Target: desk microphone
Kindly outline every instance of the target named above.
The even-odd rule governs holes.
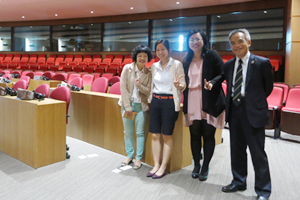
[[[34,88],[27,84],[27,86],[33,89],[34,97],[34,99],[38,99],[40,101],[45,99],[43,98],[47,97],[43,94],[39,93],[34,90]]]

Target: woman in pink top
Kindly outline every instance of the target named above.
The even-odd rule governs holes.
[[[209,164],[214,152],[215,144],[215,139],[214,137],[216,128],[224,128],[225,98],[224,93],[221,86],[221,82],[214,85],[214,90],[204,90],[204,79],[209,80],[221,74],[222,70],[223,62],[220,56],[215,51],[206,49],[208,42],[204,33],[200,30],[191,30],[187,37],[188,52],[184,59],[183,64],[185,75],[186,85],[186,89],[184,92],[183,111],[185,115],[185,126],[189,126],[191,138],[191,147],[194,163],[194,168],[192,174],[192,178],[197,178],[201,181],[207,180],[209,169]],[[201,170],[200,160],[202,143],[201,142],[201,137],[203,137],[204,162]]]

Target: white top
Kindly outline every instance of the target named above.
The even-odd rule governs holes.
[[[243,76],[243,80],[241,90],[241,96],[245,97],[245,91],[246,77],[248,65],[248,63],[250,56],[250,52],[248,51],[246,55],[241,59],[243,61],[242,65],[243,73],[242,72]],[[239,59],[237,56],[235,62],[233,77],[232,88],[232,96],[234,93],[234,85],[235,81],[236,73],[239,63]]]
[[[134,85],[132,96],[132,101],[135,103],[141,103],[141,100],[138,96],[139,89],[137,88],[135,82]],[[142,71],[139,70],[136,64],[135,65],[135,78],[139,77],[142,72],[143,74],[143,68]]]
[[[170,68],[173,62],[173,58],[170,57],[169,61],[167,65],[163,70],[161,66],[161,61],[159,61],[157,67],[156,65],[156,70],[157,70],[154,76],[153,83],[154,81],[153,93],[162,94],[168,94],[173,95],[172,84],[173,86],[173,80],[170,72]]]

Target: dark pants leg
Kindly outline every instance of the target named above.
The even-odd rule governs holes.
[[[244,102],[238,107],[232,105],[229,122],[230,128],[231,150],[232,172],[234,178],[232,183],[238,185],[246,185],[247,169],[247,156],[246,149],[248,145],[252,160],[255,172],[255,190],[258,195],[262,196],[269,197],[271,192],[271,184],[269,168],[267,156],[264,150],[265,136],[265,131],[264,127],[256,128],[252,127],[247,117],[246,112],[245,106]]]
[[[201,136],[203,137],[204,146],[203,144],[204,154],[204,159],[203,166],[201,172],[207,172],[209,164],[214,152],[215,144],[215,139],[214,137],[216,128],[208,124],[206,120],[194,120],[192,125],[189,127],[191,136],[191,147],[193,158],[195,164],[195,168],[199,167],[200,170],[200,163],[201,147],[202,145]]]

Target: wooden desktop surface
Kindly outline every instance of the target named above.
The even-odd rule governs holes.
[[[120,154],[125,155],[124,132],[121,114],[121,107],[118,105],[119,95],[108,94],[89,91],[72,91],[69,112],[70,116],[67,127],[67,135],[95,145]],[[192,162],[192,157],[190,147],[190,137],[189,128],[184,126],[184,117],[182,109],[176,122],[173,135],[173,149],[168,168],[167,170],[170,172],[180,169],[191,164]],[[154,165],[152,153],[151,140],[151,135],[148,131],[149,127],[149,111],[148,114],[145,125],[145,140],[144,155],[142,161],[150,165]],[[222,134],[221,130],[217,129],[216,134],[216,145],[222,142]],[[136,145],[135,138],[136,138],[134,133],[134,146]]]
[[[57,85],[61,83],[61,81],[53,80],[46,81],[44,80],[38,80],[30,79],[29,87],[27,89],[31,91],[35,89],[40,85],[46,83],[44,84],[48,84],[51,87],[57,87]],[[19,81],[19,79],[13,78],[10,80],[15,83],[15,82]]]
[[[42,101],[34,100],[20,100],[15,97],[9,96],[0,96],[0,117],[1,115],[0,125],[1,129],[0,134],[0,151],[5,153],[35,168],[37,168],[64,160],[66,159],[66,102],[52,99],[46,99]]]

